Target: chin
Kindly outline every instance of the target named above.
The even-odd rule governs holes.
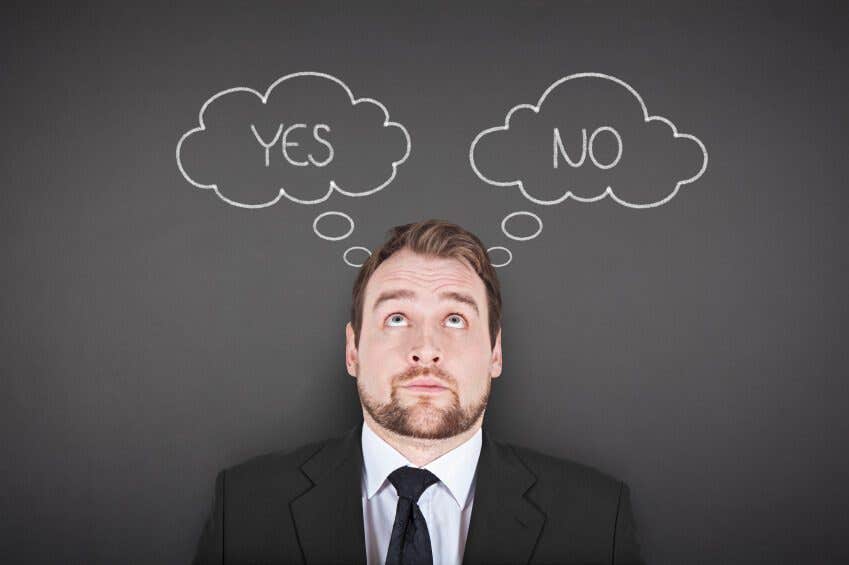
[[[410,409],[407,416],[407,428],[416,436],[428,438],[444,438],[446,433],[444,419],[446,414],[430,406],[422,406],[418,405]]]

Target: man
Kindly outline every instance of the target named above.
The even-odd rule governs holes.
[[[346,365],[357,386],[364,420],[340,437],[258,457],[217,474],[214,505],[198,546],[194,564],[292,563],[425,564],[568,564],[641,564],[627,485],[584,465],[496,441],[482,424],[492,381],[502,373],[500,284],[479,238],[457,225],[433,220],[394,227],[387,242],[364,263],[354,284],[351,320],[346,327]]]

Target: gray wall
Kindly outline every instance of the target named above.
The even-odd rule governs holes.
[[[361,417],[356,391],[344,367],[344,330],[355,271],[341,256],[352,244],[375,248],[391,225],[432,217],[455,221],[477,233],[488,246],[510,247],[514,260],[499,270],[504,293],[504,375],[495,383],[486,422],[501,438],[593,465],[630,483],[642,543],[651,564],[838,563],[849,561],[847,413],[847,169],[847,11],[844,4],[502,3],[477,4],[255,4],[118,7],[106,5],[4,6],[0,32],[3,200],[0,206],[0,368],[4,393],[0,398],[0,555],[14,563],[187,563],[210,505],[214,472],[248,457],[341,433]],[[343,79],[355,95],[379,99],[411,135],[411,153],[390,185],[367,199],[336,195],[313,207],[285,201],[259,210],[238,208],[185,181],[174,158],[177,140],[197,124],[199,107],[214,93],[236,85],[263,90],[280,76],[310,69]],[[661,207],[636,210],[606,200],[545,206],[529,203],[516,189],[491,187],[472,172],[467,151],[478,132],[501,123],[509,108],[532,102],[556,79],[582,71],[608,73],[635,87],[650,109],[702,140],[710,155],[707,171]],[[545,224],[541,235],[530,241],[512,241],[501,232],[501,218],[516,210],[534,211]],[[333,209],[352,215],[357,227],[348,239],[328,242],[312,233],[315,216]],[[513,230],[534,231],[526,217]],[[326,230],[345,231],[337,218]]]

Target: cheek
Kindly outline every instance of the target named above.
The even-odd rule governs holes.
[[[395,359],[404,359],[410,347],[400,337],[375,334],[365,339],[361,344],[359,352],[359,357],[363,363],[368,365],[373,368],[377,368],[386,367],[396,362]]]
[[[488,364],[491,350],[488,338],[484,335],[479,333],[470,332],[457,335],[449,336],[444,342],[444,349],[448,355],[447,358],[455,360],[457,363],[469,366],[470,368]]]
[[[486,382],[489,378],[490,362],[490,352],[488,348],[482,349],[476,346],[468,348],[460,348],[456,351],[449,353],[446,357],[446,369],[457,379],[461,394],[467,398],[478,395],[486,386]]]
[[[406,353],[407,349],[399,339],[389,339],[385,336],[364,334],[358,352],[360,376],[364,380],[363,384],[373,391],[391,391],[391,383],[394,376],[403,373],[406,368]]]

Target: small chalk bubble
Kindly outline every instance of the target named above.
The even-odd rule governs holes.
[[[498,268],[503,267],[509,264],[512,260],[512,252],[508,249],[504,247],[500,246],[495,246],[487,249],[487,253],[491,255],[491,252],[496,250],[503,251],[507,256],[507,260],[502,263],[496,263],[492,262],[491,256],[490,259],[492,266]]]
[[[349,248],[345,251],[343,255],[343,259],[345,263],[352,267],[359,268],[363,265],[366,259],[365,258],[361,264],[355,264],[349,261],[348,256],[349,253],[356,250],[363,251],[369,256],[371,255],[371,251],[365,247],[359,246],[354,246]]]
[[[350,216],[342,212],[334,211],[327,211],[317,216],[313,223],[313,229],[317,236],[328,241],[338,241],[347,238],[354,230],[354,221]],[[350,224],[349,230],[341,236],[330,236],[322,234],[318,229],[318,223],[324,216],[333,215],[345,218]]]
[[[502,230],[505,235],[510,238],[517,241],[525,241],[533,239],[539,235],[543,228],[543,224],[539,216],[531,212],[525,211],[517,211],[508,215],[502,220],[501,225]],[[538,228],[533,234],[526,236],[519,236],[511,234],[507,229],[506,225],[507,221],[514,217],[520,215],[529,216],[537,222]]]

